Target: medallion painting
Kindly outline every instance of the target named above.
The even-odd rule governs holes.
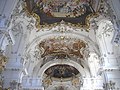
[[[93,13],[94,13],[94,11],[92,5],[92,1],[88,0],[26,0],[27,7],[29,12],[32,13],[34,13],[38,15],[40,20],[40,25],[52,24],[61,22],[62,21],[66,22],[67,23],[75,24],[86,25],[86,20],[87,16],[88,16]]]

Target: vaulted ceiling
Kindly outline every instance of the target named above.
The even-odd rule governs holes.
[[[95,78],[98,68],[98,63],[100,59],[100,55],[104,54],[106,52],[112,53],[112,48],[111,42],[114,32],[113,25],[110,20],[106,12],[109,11],[109,8],[105,6],[107,4],[102,0],[25,0],[18,3],[18,5],[13,12],[12,16],[10,18],[11,20],[9,24],[9,28],[7,29],[9,33],[4,35],[8,36],[8,38],[10,45],[14,44],[11,50],[8,44],[7,50],[12,54],[16,54],[16,58],[22,56],[23,61],[22,64],[24,68],[23,80],[22,83],[27,86],[25,80],[31,80],[28,78],[40,78],[46,90],[55,89],[61,90],[64,89],[69,88],[69,90],[76,90],[82,86],[83,82],[83,78],[89,78],[93,75]],[[90,63],[97,63],[97,68],[94,68],[94,65]],[[105,39],[104,44],[102,41],[102,34]],[[110,44],[106,50],[106,42]],[[1,2],[5,5],[6,0]],[[11,61],[14,57],[10,55]]]

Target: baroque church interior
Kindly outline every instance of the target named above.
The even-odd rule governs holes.
[[[120,90],[120,28],[120,0],[0,0],[0,90]]]

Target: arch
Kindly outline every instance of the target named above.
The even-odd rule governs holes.
[[[72,33],[68,33],[64,35],[67,36],[68,36],[72,38],[73,36],[73,38],[77,38],[87,42],[92,49],[99,55],[100,55],[100,53],[98,47],[96,43],[95,44],[93,40],[92,42],[92,38],[91,40],[89,37],[79,33],[74,32]],[[52,36],[56,37],[61,36],[63,36],[63,34],[59,33],[54,33],[53,35],[53,32],[50,32],[43,35],[40,35],[32,40],[28,45],[26,48],[24,52],[28,52],[32,47],[34,47],[43,40],[48,38]]]
[[[37,75],[42,79],[45,71],[52,66],[60,64],[64,64],[69,65],[74,67],[81,73],[82,77],[90,77],[91,75],[89,69],[85,67],[84,68],[79,64],[76,62],[72,60],[52,60],[54,61],[50,61],[48,62],[40,68],[39,65],[36,69],[38,70],[33,71],[33,77],[37,76]]]
[[[49,31],[42,33],[41,34],[39,33],[37,34],[40,34],[38,37],[34,38],[27,46],[27,47],[24,52],[24,53],[28,52],[32,49],[34,49],[36,45],[37,45],[43,40],[48,38],[52,36],[52,37],[56,37],[63,36],[63,34],[59,33],[54,33],[50,31],[48,32]],[[71,33],[67,33],[64,35],[68,35],[65,37],[69,36],[68,37],[80,39],[88,43],[88,46],[90,46],[91,50],[98,54],[99,55],[100,55],[99,50],[96,43],[93,42],[95,41],[93,41],[87,36],[86,35],[75,32]],[[69,60],[73,62],[73,63],[71,63],[70,61],[69,63],[70,66],[71,64],[74,68],[74,65],[76,67],[77,66],[81,67],[81,69],[81,71],[80,68],[75,68],[78,69],[80,70],[78,70],[80,73],[83,69],[82,75],[84,76],[82,77],[86,76],[90,77],[90,73],[88,73],[89,71],[88,66],[85,67],[87,67],[85,72],[84,68],[82,68],[77,62],[75,62],[71,60]],[[59,63],[60,64],[62,63],[60,62],[56,61],[58,62],[55,61],[51,62],[53,61],[49,62],[50,63],[46,65],[46,67],[51,66],[53,66]],[[34,76],[36,74],[37,76],[37,73],[39,70],[40,69],[40,66],[35,66],[38,67],[39,67],[39,68],[33,70],[37,70],[35,71],[34,71],[32,75]],[[68,61],[64,63],[68,64]],[[74,63],[77,63],[75,65],[73,64]],[[40,78],[42,76],[41,74]],[[30,63],[29,61],[28,63]]]

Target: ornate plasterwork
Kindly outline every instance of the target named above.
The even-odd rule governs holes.
[[[24,34],[25,31],[26,33],[26,30],[31,31],[31,30],[35,29],[35,25],[34,27],[35,23],[35,19],[32,17],[28,15],[29,14],[25,12],[24,5],[25,5],[24,1],[19,1],[16,6],[15,9],[14,9],[12,14],[10,18],[10,22],[8,26],[9,31],[10,30],[12,30],[13,34],[14,33],[20,34],[17,32],[20,32]],[[24,28],[25,30],[23,30]]]
[[[69,82],[72,86],[77,88],[77,87],[81,87],[83,83],[82,77],[80,78],[80,75],[78,73],[80,72],[77,71],[77,73],[73,66],[70,66],[66,64],[66,66],[68,66],[68,67],[64,67],[64,68],[63,67],[58,68],[56,66],[61,66],[59,63],[58,65],[52,66],[52,69],[54,73],[53,75],[56,74],[57,75],[57,73],[54,72],[54,69],[58,70],[57,69],[62,71],[60,71],[61,72],[61,74],[59,74],[60,75],[60,78],[57,77],[57,78],[55,77],[53,78],[53,77],[51,77],[52,74],[50,75],[47,74],[47,76],[45,75],[46,77],[44,77],[44,79],[43,79],[43,84],[45,88],[49,88],[51,85],[54,85],[54,82],[59,83],[61,82],[61,83],[68,83]],[[70,72],[73,75],[70,77],[67,76],[67,79],[66,76],[64,76],[66,74],[67,75],[67,71],[66,70],[69,70],[69,72],[68,72],[69,74],[68,75],[70,75]],[[50,70],[51,71],[50,69],[51,67],[47,69],[47,73],[48,73],[48,70]],[[64,66],[65,64],[62,64],[62,66]],[[75,74],[78,74],[78,75],[75,75]],[[55,67],[55,68],[53,68],[53,67]],[[63,86],[65,86],[64,84]],[[45,72],[46,73],[46,72]],[[66,72],[66,73],[65,73]],[[62,77],[61,77],[62,76]],[[63,76],[64,76],[64,77]]]
[[[7,57],[3,55],[3,53],[0,49],[0,73],[5,69],[5,65],[7,61]]]
[[[0,30],[0,34],[2,34],[0,40],[3,36],[4,37],[4,34],[8,42],[5,44],[13,44],[14,41],[12,39],[9,32],[8,32],[4,30]],[[4,39],[5,38],[3,38],[3,39]]]
[[[108,20],[112,22],[115,27],[116,27],[117,22],[116,24],[117,19],[116,21],[115,11],[114,13],[113,9],[111,4],[110,6],[110,0],[99,0],[99,2],[97,8],[97,16],[90,19],[90,29],[97,30],[99,26],[98,22],[100,22],[102,20]]]
[[[109,20],[113,23],[117,23],[115,22],[116,16],[115,17],[114,12],[110,4],[109,0],[100,0],[99,7],[98,11],[100,14],[101,15],[108,19]]]
[[[59,86],[60,84],[59,83],[61,83],[61,86],[64,86],[62,87],[67,86],[63,83],[68,83],[73,87],[77,87],[75,88],[80,87],[81,87],[83,83],[82,79],[81,79],[78,77],[72,77],[69,81],[65,81],[65,80],[61,78],[59,81],[60,82],[52,80],[52,78],[48,77],[46,77],[45,79],[44,77],[43,84],[46,89],[53,85],[54,85],[54,81],[57,85],[57,82]]]
[[[28,44],[24,46],[28,46],[27,50],[24,52],[30,54],[30,55],[28,55],[26,59],[27,59],[26,62],[27,60],[30,66],[28,67],[32,72],[31,66],[33,66],[34,68],[35,65],[38,66],[40,70],[42,68],[40,67],[39,67],[39,63],[38,63],[39,61],[42,62],[41,55],[42,53],[43,55],[44,49],[45,48],[41,49],[43,47],[36,49],[34,48],[34,44],[35,46],[37,41],[37,45],[43,41],[44,41],[42,36],[46,37],[45,38],[50,38],[47,36],[52,36],[53,34],[55,37],[58,36],[59,35],[60,37],[58,38],[63,40],[60,41],[62,41],[63,41],[65,35],[66,37],[69,32],[70,40],[67,41],[67,43],[76,43],[73,39],[72,41],[70,37],[72,37],[77,36],[75,37],[79,36],[80,40],[81,39],[80,44],[81,42],[86,44],[91,43],[90,40],[87,39],[90,37],[86,37],[89,35],[84,35],[82,36],[81,31],[76,31],[77,35],[76,36],[73,32],[72,34],[72,29],[73,31],[74,32],[79,25],[75,25],[67,24],[63,22],[62,21],[62,25],[60,21],[60,24],[56,24],[52,26],[55,26],[47,29],[49,29],[48,31],[45,31],[45,32],[41,30],[41,31],[33,33],[32,31],[30,38],[30,43],[28,39]],[[28,31],[26,30],[34,31],[36,31],[32,29],[34,29],[34,22],[35,20],[31,19],[33,20],[29,19],[32,18],[26,15],[28,14],[24,14],[21,10],[21,12],[18,12],[15,16],[15,17],[13,16],[12,16],[14,19],[12,23],[14,24],[13,26],[12,24],[13,28],[10,30],[15,34],[13,35],[18,36],[19,32],[20,31],[22,33],[20,30],[22,29],[20,25],[19,27],[19,21],[23,21],[21,25],[22,25],[24,30],[23,31]],[[111,30],[107,32],[107,31],[104,32],[105,36],[107,36],[109,39],[109,35],[111,31]],[[78,84],[78,79],[74,79],[76,80],[73,80],[73,84],[75,87],[77,82]],[[80,51],[80,54],[84,55],[83,54],[82,50],[83,51],[82,48],[78,48],[81,49],[77,51]],[[70,44],[66,45],[69,47],[70,46],[70,49],[73,48],[74,45],[69,45]],[[81,66],[81,67],[78,66],[79,71],[84,69],[80,69],[82,68],[80,67],[85,68]],[[87,48],[88,51],[85,51],[88,53],[88,54],[85,54],[88,58],[89,51]],[[55,60],[56,60],[55,64],[56,63],[62,58],[58,59],[54,59]],[[79,57],[75,55],[70,55],[73,56],[73,58],[71,60],[72,62],[74,56],[79,58]],[[54,64],[50,63],[49,64],[48,62],[47,66],[52,65]],[[69,61],[70,62],[67,58],[66,61],[66,65]],[[91,44],[88,45],[91,46],[95,44],[93,43]],[[86,49],[86,45],[85,48],[83,44],[83,48],[84,49]],[[66,28],[67,26],[72,27],[70,28]],[[80,57],[79,61],[84,58],[82,58]],[[95,24],[96,20],[94,23],[94,19],[92,22]],[[32,55],[31,55],[31,51],[33,50]],[[44,57],[50,58],[49,57],[49,56],[47,57],[47,55]],[[62,48],[67,48],[65,47],[59,47]],[[60,65],[62,61],[61,59],[61,62],[59,62]],[[52,31],[49,33],[49,30],[50,30]],[[51,58],[51,62],[53,61],[53,58],[52,60]],[[72,64],[73,66],[77,64]],[[15,69],[11,70],[14,71],[15,71]],[[18,18],[14,18],[17,17],[18,14]],[[83,37],[85,36],[85,40]],[[35,83],[34,81],[33,79],[33,83]],[[54,29],[54,27],[56,28],[57,29]],[[23,34],[28,33],[26,32]],[[33,37],[31,40],[32,35]],[[29,45],[30,45],[32,46],[29,47]],[[14,25],[16,26],[14,28]],[[47,35],[50,34],[52,34],[51,35]],[[54,34],[55,34],[57,35],[55,36]],[[91,37],[93,36],[91,35],[90,35]],[[85,41],[89,40],[88,41],[88,42]],[[22,47],[25,45],[21,44],[23,45]],[[52,46],[51,44],[50,48]],[[58,51],[58,50],[59,49],[55,50]],[[73,50],[76,51],[76,49]],[[64,61],[66,60],[64,59],[63,59]],[[71,64],[73,62],[69,63]],[[41,74],[41,73],[42,72],[38,73]],[[30,75],[29,72],[28,75]],[[71,35],[74,34],[73,36]],[[28,37],[30,36],[25,36]],[[45,64],[47,63],[46,61]],[[15,24],[13,23],[15,22]],[[18,27],[17,25],[18,23]],[[59,27],[57,28],[55,27]],[[80,38],[82,37],[82,39]],[[60,40],[58,40],[59,42]],[[57,43],[56,41],[55,43]],[[56,53],[55,55],[57,55]],[[33,58],[32,56],[33,54]],[[17,9],[16,10],[17,12]],[[96,29],[96,26],[95,27]],[[62,34],[64,35],[61,35]],[[93,40],[94,42],[94,39]],[[92,50],[93,52],[93,49]],[[48,60],[49,62],[49,59]]]
[[[102,20],[98,22],[98,24],[99,26],[96,34],[99,39],[102,39],[103,36],[107,38],[113,37],[111,36],[113,35],[115,30],[113,25],[112,22],[106,19],[102,19]],[[99,30],[100,29],[102,30]]]
[[[112,24],[108,24],[106,23],[105,27],[103,27],[104,32],[103,33],[105,36],[106,37],[110,36],[111,34],[114,30],[113,25]]]
[[[77,87],[81,87],[83,83],[82,80],[79,79],[81,78],[75,77],[71,80],[73,86]]]
[[[43,80],[43,84],[45,88],[49,87],[49,85],[52,85],[52,81],[51,77],[47,76],[49,77],[47,77]]]
[[[61,24],[56,24],[48,28],[47,27],[47,32],[46,29],[40,29],[41,31],[35,33],[31,33],[31,38],[33,35],[33,37],[30,41],[30,42],[25,46],[29,48],[26,48],[25,53],[29,53],[28,54],[27,58],[25,58],[27,62],[28,64],[29,62],[27,69],[30,68],[30,72],[31,71],[33,70],[34,66],[35,64],[40,69],[42,68],[38,66],[42,66],[38,64],[41,64],[37,62],[41,61],[40,62],[42,63],[41,55],[43,54],[44,50],[44,48],[40,48],[38,45],[39,44],[43,41],[47,40],[46,39],[46,38],[50,38],[52,36],[57,37],[58,41],[56,40],[55,44],[56,43],[60,43],[58,42],[62,41],[60,42],[65,41],[65,37],[67,37],[67,33],[70,33],[68,38],[70,39],[66,42],[64,43],[69,43],[70,42],[72,44],[77,43],[81,43],[79,44],[83,43],[83,48],[81,47],[78,48],[81,50],[76,50],[74,47],[74,51],[78,51],[80,55],[81,53],[83,57],[80,57],[79,62],[82,58],[82,61],[84,56],[89,57],[89,51],[87,46],[88,42],[84,41],[84,35],[80,36],[81,34],[77,33],[81,30],[77,29],[77,30],[75,29],[79,26],[75,25],[67,24],[66,23],[62,21],[62,22],[59,23]],[[15,25],[19,24],[19,22],[23,20],[22,24],[23,25],[21,26],[25,26],[26,27],[24,27],[23,28],[25,32],[26,28],[27,25],[27,31],[29,28],[30,32],[31,30],[34,31],[34,27],[31,26],[35,24],[31,23],[33,21],[29,19],[28,20],[29,16],[27,18],[26,14],[25,17],[21,16],[24,18],[24,21],[21,17],[19,17],[16,19],[18,20],[14,19],[15,20],[15,23],[13,26],[14,29],[14,26]],[[77,38],[76,41],[72,40],[71,40],[75,35],[75,39],[77,36],[75,34],[72,36],[70,36],[72,32],[76,31],[76,32],[80,39],[82,36],[82,39],[81,40],[77,42]],[[73,81],[73,85],[76,86],[77,86],[76,83],[78,83],[78,80],[76,79],[74,80]],[[70,49],[73,48],[74,45],[68,45],[66,44],[66,46],[70,46]],[[71,57],[73,56],[74,59],[74,56],[79,58],[79,56],[73,55],[71,53]],[[28,72],[28,75],[32,75],[30,74],[32,73]],[[80,67],[82,68],[86,68],[83,66],[82,66]],[[43,35],[45,38],[45,39],[42,37]],[[82,54],[84,53],[83,52],[85,53],[86,50],[86,54]],[[63,47],[61,48],[65,48],[67,47]],[[67,64],[67,60],[66,58],[66,62]],[[53,64],[49,64],[47,65],[51,65]],[[83,70],[81,69],[78,71]],[[20,25],[16,26],[19,27],[19,26]],[[19,29],[17,28],[16,28],[17,30]],[[53,59],[50,60],[53,61]],[[41,74],[41,73],[42,72],[38,73]],[[55,34],[57,35],[52,35]],[[31,45],[30,47],[28,46]],[[46,61],[45,64],[47,63]],[[35,70],[37,69],[34,69],[34,71]],[[17,21],[18,21],[17,23],[16,21]],[[27,20],[27,24],[26,22]],[[28,24],[29,22],[29,26]],[[53,56],[55,56],[54,54]],[[46,55],[45,57],[47,57]],[[79,66],[78,68],[80,68]],[[61,45],[62,47],[62,44]],[[37,46],[37,49],[36,47]],[[57,54],[56,55],[57,57]],[[56,61],[57,63],[57,60]]]
[[[3,52],[4,51],[0,50],[0,90],[2,90],[3,86],[3,79],[4,79],[2,75],[2,71],[4,71],[6,63],[7,63],[7,58],[4,54],[3,56]]]
[[[49,68],[52,66],[57,65],[64,64],[69,65],[74,67],[80,72],[83,77],[89,77],[90,75],[89,69],[87,65],[84,63],[83,66],[78,63],[79,62],[74,61],[71,59],[62,59],[64,60],[60,59],[54,59],[51,61],[47,61],[49,62],[45,63],[41,68],[39,64],[35,66],[35,67],[32,73],[33,77],[37,77],[37,76],[41,78],[44,78],[44,72]]]
[[[20,34],[23,34],[23,28],[22,23],[24,22],[21,21],[17,23],[12,23],[14,24],[12,28],[11,29],[11,33],[12,31],[11,35],[12,34],[14,39],[18,39],[16,38],[20,36]]]

